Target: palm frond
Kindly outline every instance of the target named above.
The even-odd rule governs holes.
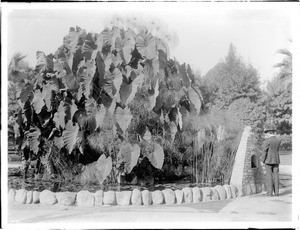
[[[292,56],[292,54],[289,50],[285,48],[286,49],[281,49],[277,50],[277,53],[288,56]]]
[[[9,68],[16,70],[20,69],[19,68],[19,65],[22,60],[28,56],[19,52],[18,52],[14,54],[9,65]]]

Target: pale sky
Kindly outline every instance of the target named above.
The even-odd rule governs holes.
[[[27,54],[27,60],[31,66],[35,66],[35,55],[38,50],[43,51],[47,54],[54,53],[61,44],[70,27],[77,25],[86,30],[100,33],[109,19],[115,15],[126,16],[135,15],[146,20],[158,19],[172,32],[176,32],[178,39],[178,45],[170,47],[171,58],[175,57],[178,61],[188,63],[195,69],[200,70],[202,75],[206,74],[208,70],[218,63],[220,59],[225,57],[231,42],[236,46],[238,52],[246,62],[250,62],[259,72],[262,82],[272,78],[275,70],[272,66],[282,58],[276,53],[277,49],[290,47],[288,40],[292,38],[290,11],[291,7],[243,7],[243,8],[228,4],[223,7],[197,3],[153,3],[139,3],[99,3],[91,7],[87,4],[77,6],[73,3],[59,9],[54,4],[46,8],[42,5],[32,5],[26,9],[15,9],[8,14],[7,23],[8,61],[16,51]]]

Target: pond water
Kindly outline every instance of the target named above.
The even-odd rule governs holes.
[[[91,192],[95,192],[101,189],[105,191],[130,191],[136,188],[140,190],[146,190],[146,189],[150,191],[161,190],[169,188],[173,190],[180,189],[187,187],[196,187],[194,186],[203,187],[213,186],[217,184],[207,184],[191,183],[187,181],[178,181],[175,183],[157,183],[151,186],[143,186],[126,184],[122,185],[118,184],[111,184],[101,185],[98,183],[83,184],[79,182],[75,181],[63,181],[55,179],[47,180],[35,179],[31,177],[31,173],[29,170],[28,178],[24,180],[23,178],[23,174],[19,168],[9,168],[8,173],[8,188],[20,189],[22,188],[27,190],[40,191],[47,189],[53,192],[63,192],[67,191],[72,192],[78,192],[82,190],[87,190]]]

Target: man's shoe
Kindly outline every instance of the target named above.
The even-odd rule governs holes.
[[[262,194],[262,196],[273,196],[273,195],[269,193],[266,193]]]
[[[275,194],[274,196],[279,196],[279,194]]]

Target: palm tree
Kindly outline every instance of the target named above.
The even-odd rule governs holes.
[[[285,80],[288,86],[292,81],[292,53],[287,49],[280,49],[276,52],[282,55],[284,55],[284,57],[281,62],[274,65],[275,68],[280,68],[279,75],[280,79]]]
[[[20,76],[20,74],[24,72],[29,68],[27,63],[25,61],[24,63],[24,58],[27,56],[19,52],[17,53],[15,53],[12,58],[8,67],[8,80],[14,82],[19,80]]]

